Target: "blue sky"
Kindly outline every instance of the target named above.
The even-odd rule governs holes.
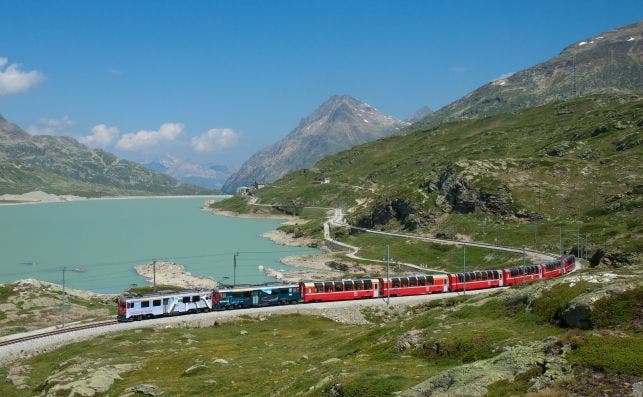
[[[422,105],[439,108],[506,72],[515,72],[552,57],[569,44],[598,33],[639,20],[643,15],[643,1],[519,1],[515,2],[457,1],[190,1],[186,2],[134,1],[0,1],[0,71],[11,70],[26,78],[25,83],[0,92],[0,114],[29,130],[85,136],[85,142],[145,162],[166,153],[235,166],[257,150],[287,134],[299,121],[332,94],[349,94],[366,101],[386,113],[403,119]]]

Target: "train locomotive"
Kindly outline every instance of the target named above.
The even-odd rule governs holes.
[[[533,265],[519,266],[503,269],[432,275],[421,274],[401,277],[314,281],[306,281],[290,285],[270,285],[209,290],[173,291],[133,296],[123,295],[119,298],[117,320],[122,321],[130,321],[147,319],[156,317],[205,312],[215,310],[226,310],[279,305],[349,300],[418,295],[486,289],[530,282],[545,278],[559,277],[575,269],[575,257],[570,255],[561,258]]]

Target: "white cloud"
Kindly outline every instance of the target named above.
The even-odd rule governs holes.
[[[71,129],[75,123],[70,118],[66,115],[59,119],[53,118],[41,118],[37,123],[30,125],[27,129],[28,132],[35,135],[72,135]]]
[[[86,145],[93,147],[97,147],[104,148],[111,144],[117,137],[119,133],[117,127],[109,127],[104,124],[100,124],[93,127],[90,135],[85,136],[78,138],[78,141]]]
[[[0,56],[0,96],[15,94],[26,91],[36,85],[45,78],[43,76],[39,71],[22,71],[19,64],[8,64],[8,59]]]
[[[183,123],[165,123],[157,130],[141,130],[137,132],[124,134],[117,142],[116,146],[121,149],[126,150],[136,150],[153,148],[161,144],[161,143],[173,141],[184,131],[185,127]]]
[[[239,140],[240,134],[231,129],[227,128],[218,129],[216,128],[208,131],[198,136],[192,138],[191,141],[193,149],[198,152],[211,152],[231,147],[237,144]]]

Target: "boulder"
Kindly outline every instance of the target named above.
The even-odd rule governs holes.
[[[396,349],[401,352],[412,348],[417,349],[423,349],[424,345],[422,337],[422,331],[418,330],[411,330],[399,337],[395,344]]]
[[[191,376],[204,370],[207,369],[207,366],[202,364],[196,364],[186,369],[183,373],[184,376]]]
[[[156,386],[152,384],[139,384],[125,390],[128,392],[136,394],[140,394],[150,396],[159,396],[165,393]]]

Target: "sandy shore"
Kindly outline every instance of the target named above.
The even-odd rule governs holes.
[[[194,289],[212,289],[219,284],[212,278],[195,276],[185,270],[184,266],[173,262],[156,262],[156,285],[170,285],[183,288]],[[135,271],[140,275],[144,277],[152,284],[154,276],[154,265],[150,262],[149,264],[139,265],[134,267]]]
[[[272,230],[262,234],[261,236],[269,239],[275,243],[279,245],[299,247],[313,247],[317,245],[317,240],[307,237],[297,238],[292,235],[279,230]]]
[[[6,194],[0,195],[0,205],[24,205],[50,203],[76,201],[84,201],[89,200],[93,201],[102,200],[119,200],[142,199],[165,199],[188,198],[200,198],[223,197],[230,197],[227,195],[182,195],[160,196],[117,196],[95,197],[86,197],[71,195],[57,195],[39,191],[31,192],[17,195],[13,194]]]

